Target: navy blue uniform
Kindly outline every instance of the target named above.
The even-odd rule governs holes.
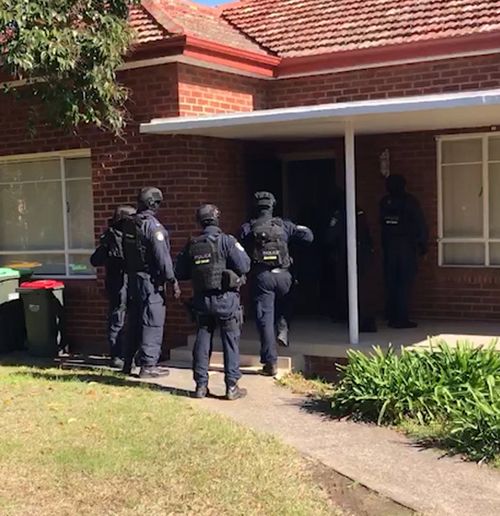
[[[125,324],[127,305],[127,289],[128,279],[125,269],[122,242],[122,232],[118,229],[114,227],[110,227],[100,236],[99,245],[89,260],[94,267],[105,266],[105,287],[109,301],[108,322],[108,331],[107,333],[110,352],[112,358],[123,358],[123,332]]]
[[[194,380],[198,386],[206,386],[208,382],[208,371],[213,337],[216,327],[219,326],[223,349],[224,357],[225,381],[228,388],[236,385],[241,375],[239,367],[239,342],[241,330],[241,320],[240,297],[238,291],[209,291],[199,292],[195,290],[192,307],[197,319],[198,329],[193,352],[193,364]],[[244,250],[234,237],[223,233],[218,226],[207,226],[203,231],[202,235],[208,235],[216,239],[218,252],[225,260],[226,269],[231,270],[239,276],[247,274],[250,269],[250,259]],[[192,279],[192,261],[189,251],[191,243],[188,243],[176,260],[175,274],[179,281]]]
[[[256,311],[256,320],[261,343],[261,363],[266,364],[277,364],[276,331],[287,333],[290,320],[290,308],[289,295],[293,281],[292,276],[288,267],[272,268],[256,263],[253,267],[253,295]],[[313,239],[313,232],[305,226],[299,226],[288,220],[282,220],[286,243],[296,242],[311,243]],[[249,254],[254,245],[254,237],[252,229],[253,220],[242,225],[240,232],[240,240]]]
[[[380,216],[382,243],[384,254],[384,268],[386,295],[387,300],[386,305],[387,316],[390,324],[396,326],[407,323],[409,319],[409,305],[411,290],[417,270],[418,260],[418,254],[425,254],[427,250],[428,233],[424,217],[417,199],[410,194],[405,192],[398,195],[388,195],[383,198],[380,204]]]
[[[169,235],[166,229],[156,218],[153,210],[145,210],[136,215],[141,251],[144,261],[133,271],[129,271],[129,279],[128,298],[130,310],[130,336],[126,359],[126,364],[130,366],[135,352],[139,351],[139,362],[142,367],[155,367],[160,357],[166,313],[166,299],[165,286],[167,282],[176,283],[170,251]],[[127,243],[124,250],[127,254]],[[130,266],[127,258],[127,266]]]

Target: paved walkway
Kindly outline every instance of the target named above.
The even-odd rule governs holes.
[[[403,436],[386,428],[332,420],[313,410],[308,410],[306,399],[274,384],[273,380],[257,375],[245,375],[241,383],[249,391],[248,398],[231,403],[214,397],[190,401],[205,409],[225,415],[242,424],[257,430],[272,433],[304,454],[316,459],[340,473],[406,506],[426,515],[500,516],[500,473],[485,466],[462,462],[457,458],[442,457],[439,451],[419,449]],[[163,386],[179,390],[179,394],[185,394],[193,388],[190,370],[173,368],[170,376],[160,382]],[[224,392],[223,378],[219,372],[211,373],[210,388],[214,396],[222,396]]]

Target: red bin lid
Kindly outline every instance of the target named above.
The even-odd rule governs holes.
[[[65,287],[62,282],[54,280],[36,280],[38,281],[27,282],[21,283],[21,288],[32,289],[56,289]]]

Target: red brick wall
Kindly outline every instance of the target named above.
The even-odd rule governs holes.
[[[360,70],[305,77],[278,80],[269,83],[267,107],[273,108],[381,98],[460,91],[498,88],[500,84],[500,54],[461,58]]]
[[[106,227],[107,220],[117,204],[134,203],[138,190],[148,184],[161,187],[165,195],[164,209],[158,215],[171,231],[173,254],[178,252],[196,226],[193,211],[204,201],[217,202],[221,209],[224,226],[234,230],[245,214],[244,177],[239,142],[192,138],[144,135],[139,134],[139,124],[157,117],[177,116],[179,111],[176,64],[122,72],[120,78],[132,91],[128,105],[131,120],[122,137],[116,138],[94,129],[83,129],[77,137],[45,125],[38,128],[32,139],[27,132],[27,105],[4,96],[0,96],[0,116],[3,122],[0,131],[0,156],[55,151],[78,148],[92,148],[92,175],[95,211],[95,237]],[[87,352],[105,350],[105,331],[106,305],[102,277],[97,280],[66,280],[66,302],[69,341],[74,350],[83,349]],[[167,346],[183,343],[189,327],[187,315],[181,305],[170,302],[166,334]]]
[[[249,78],[227,73],[212,71],[208,69],[180,64],[178,68],[179,88],[179,104],[180,116],[192,116],[244,111],[249,111],[265,108],[265,81]]]

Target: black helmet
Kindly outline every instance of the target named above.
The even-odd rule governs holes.
[[[204,204],[197,210],[196,215],[197,220],[202,226],[215,225],[219,225],[220,211],[216,205],[210,204]]]
[[[254,194],[255,205],[259,208],[265,208],[270,209],[274,208],[276,204],[276,200],[273,194],[269,192],[265,191],[259,191]]]
[[[137,210],[132,206],[128,205],[121,205],[116,208],[112,219],[114,223],[116,223],[128,217],[135,215]]]
[[[401,195],[405,192],[406,186],[406,181],[404,177],[400,175],[389,175],[386,180],[386,187],[388,194],[396,196]]]
[[[155,210],[159,208],[160,204],[163,200],[163,195],[160,189],[153,187],[146,187],[141,190],[138,196],[138,203],[139,209],[150,209]]]

